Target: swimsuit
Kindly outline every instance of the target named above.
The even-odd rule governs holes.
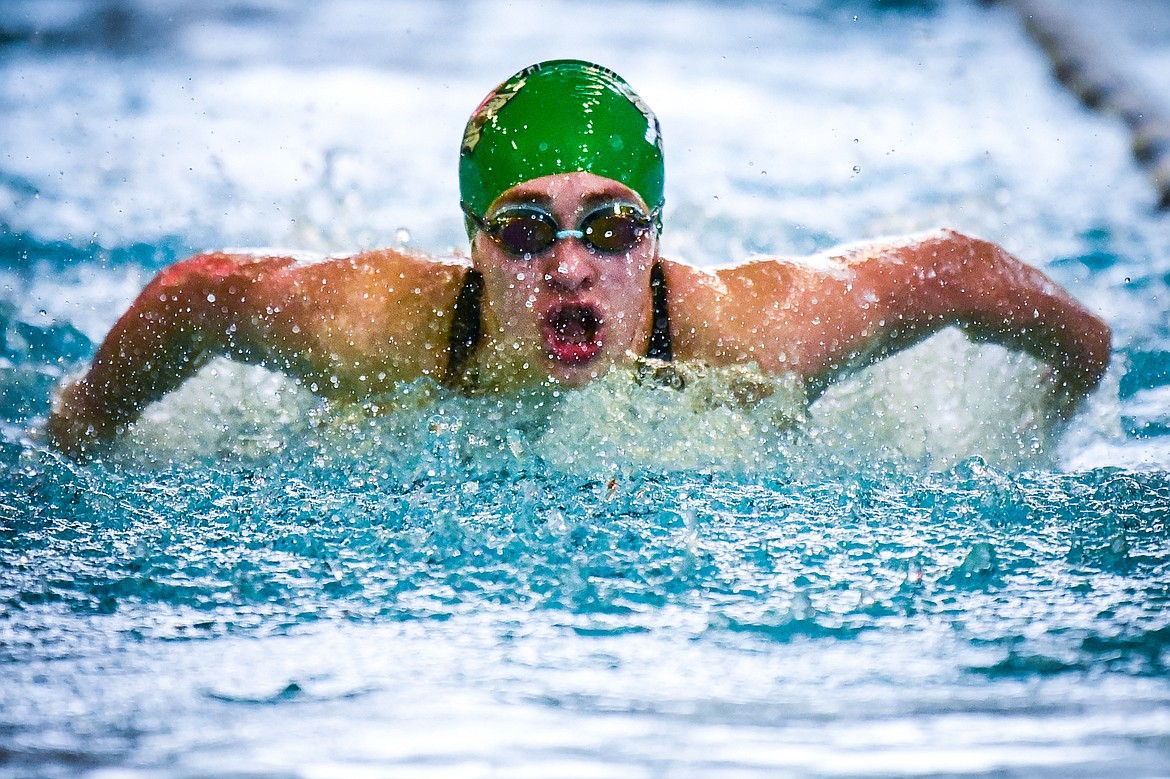
[[[448,362],[443,384],[452,387],[465,386],[464,373],[481,337],[482,301],[483,279],[479,271],[472,269],[465,274],[462,286],[453,306],[448,349]],[[655,263],[651,270],[652,313],[652,329],[646,353],[647,358],[668,361],[672,360],[672,349],[669,320],[668,295],[664,271],[659,263]],[[473,378],[469,383],[474,386]]]

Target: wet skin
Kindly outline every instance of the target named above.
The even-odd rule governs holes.
[[[651,327],[650,273],[657,256],[657,233],[651,229],[627,253],[609,254],[590,249],[585,242],[571,236],[557,241],[549,249],[530,258],[514,256],[482,231],[473,236],[473,264],[484,276],[483,341],[475,362],[481,385],[497,388],[514,388],[548,379],[575,388],[630,360],[630,354],[644,354]],[[637,194],[620,183],[588,173],[572,173],[534,179],[507,190],[488,210],[489,217],[510,205],[533,204],[546,209],[563,229],[575,229],[582,217],[598,207],[612,202],[632,203],[649,212]]]
[[[666,281],[674,357],[719,366],[754,363],[765,373],[793,373],[804,379],[813,399],[832,381],[953,324],[974,338],[1024,351],[1048,363],[1055,375],[1053,413],[1067,417],[1098,383],[1111,358],[1110,327],[1047,277],[992,243],[945,230],[905,238],[857,245],[798,260],[763,259],[710,271],[659,258],[657,235],[652,231],[621,255],[598,253],[571,236],[532,258],[514,257],[480,231],[473,236],[471,264],[483,274],[482,338],[467,367],[480,391],[509,391],[550,381],[575,388],[644,354],[652,326],[651,268],[659,262]],[[51,443],[66,453],[83,457],[102,450],[151,403],[180,385],[211,357],[221,355],[288,374],[316,393],[358,401],[422,377],[445,380],[453,307],[469,268],[465,260],[437,260],[420,253],[379,250],[303,264],[289,257],[212,253],[182,261],[158,274],[111,329],[86,375],[63,388],[46,427]],[[535,203],[549,211],[563,229],[576,229],[583,215],[609,201],[645,204],[625,185],[587,173],[566,173],[527,181],[503,193],[486,216],[507,205]]]

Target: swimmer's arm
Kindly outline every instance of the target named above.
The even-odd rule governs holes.
[[[1040,271],[1022,262],[994,243],[945,230],[876,252],[876,258],[857,264],[854,284],[866,294],[868,289],[878,298],[881,320],[867,322],[871,335],[860,340],[864,349],[873,349],[878,357],[906,348],[945,326],[956,325],[972,340],[993,343],[1026,353],[1048,364],[1055,373],[1059,413],[1068,414],[1098,385],[1110,362],[1112,332],[1107,323]]]
[[[94,454],[106,446],[151,403],[177,388],[211,358],[220,355],[277,369],[297,378],[321,378],[310,386],[358,395],[385,388],[361,384],[366,378],[387,383],[437,371],[442,349],[434,348],[446,325],[442,315],[462,276],[458,267],[388,252],[383,252],[301,266],[290,258],[219,254],[201,255],[177,264],[157,275],[116,323],[99,349],[88,373],[62,390],[46,427],[54,446],[74,456]]]
[[[46,427],[51,441],[59,450],[74,456],[93,454],[114,439],[124,426],[134,421],[148,404],[181,385],[209,358],[225,350],[229,306],[220,281],[237,273],[245,259],[234,255],[212,254],[195,257],[167,268],[152,280],[107,334],[86,374],[61,390]],[[279,267],[293,260],[269,260],[266,265]]]
[[[993,342],[1031,354],[1053,367],[1070,408],[1097,385],[1109,362],[1111,333],[1107,325],[1039,271],[1024,264],[995,245],[948,230],[895,243],[857,247],[838,255],[797,262],[765,260],[725,269],[699,284],[684,279],[680,287],[699,291],[700,308],[678,302],[697,324],[680,323],[682,353],[722,363],[756,361],[764,371],[793,371],[804,377],[814,398],[834,380],[916,343],[946,326],[957,325],[976,340]],[[716,323],[703,336],[703,323]]]

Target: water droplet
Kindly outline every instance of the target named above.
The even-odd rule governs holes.
[[[400,227],[395,232],[395,240],[398,246],[403,246],[408,245],[412,238],[410,231],[404,227]]]

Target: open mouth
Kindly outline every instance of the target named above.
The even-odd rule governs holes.
[[[603,321],[595,309],[586,305],[566,305],[552,311],[545,319],[544,336],[549,355],[558,361],[569,364],[583,364],[593,359],[602,348],[600,333]]]

